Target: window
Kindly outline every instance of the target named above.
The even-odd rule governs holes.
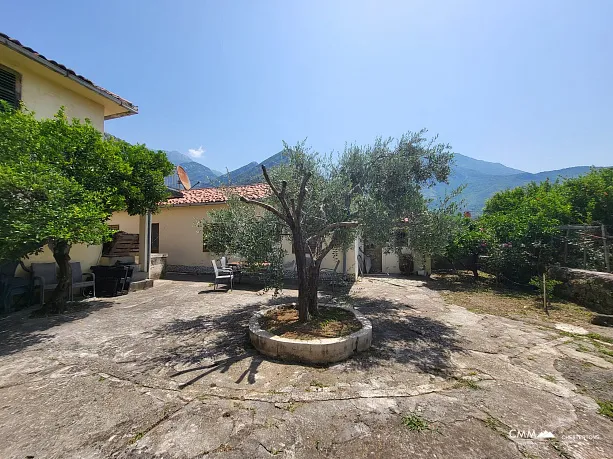
[[[151,226],[151,252],[154,253],[159,253],[159,223],[152,223]]]
[[[0,99],[9,103],[13,107],[18,109],[21,97],[21,75],[14,71],[4,66],[0,65]]]

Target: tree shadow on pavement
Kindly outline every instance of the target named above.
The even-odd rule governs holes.
[[[419,371],[431,374],[448,375],[453,369],[451,358],[453,353],[463,352],[456,331],[453,327],[433,318],[422,315],[409,306],[384,299],[355,296],[352,304],[371,321],[373,326],[373,339],[372,346],[369,352],[365,354],[358,354],[354,360],[356,365],[361,368],[368,368],[395,363],[410,365],[414,366]]]
[[[32,313],[36,311],[39,306],[29,307],[5,316],[0,316],[0,356],[13,354],[34,345],[46,342],[52,339],[55,335],[44,332],[47,330],[65,323],[82,319],[102,308],[112,307],[115,303],[103,300],[91,300],[69,303],[67,312],[40,317],[31,317]]]
[[[225,373],[235,364],[246,359],[251,359],[249,366],[235,382],[240,383],[245,379],[253,385],[259,366],[265,361],[275,361],[259,354],[250,343],[248,335],[248,323],[254,312],[265,306],[296,301],[295,297],[283,296],[264,303],[258,303],[240,306],[220,315],[204,315],[191,319],[177,319],[153,331],[154,336],[164,337],[172,342],[163,354],[154,358],[153,363],[176,369],[169,377],[173,378],[188,374],[194,376],[179,387],[185,387],[214,372]],[[411,308],[382,299],[362,298],[352,297],[352,303],[373,322],[373,344],[371,350],[352,359],[350,365],[365,369],[388,365],[393,362],[415,366],[417,371],[446,375],[452,368],[450,357],[452,353],[461,351],[453,328],[437,320],[411,313]],[[277,362],[286,365],[290,363]]]
[[[232,365],[246,359],[251,359],[249,367],[235,382],[240,383],[246,378],[250,385],[254,383],[258,368],[265,358],[259,354],[251,344],[248,335],[248,323],[253,314],[263,307],[290,302],[293,297],[281,296],[267,301],[238,306],[221,315],[202,315],[189,319],[176,319],[152,331],[152,338],[159,337],[170,341],[169,346],[164,353],[150,359],[149,364],[168,366],[177,370],[168,376],[172,378],[186,374],[195,374],[190,380],[181,384],[181,388],[192,384],[213,372],[227,373]]]
[[[458,271],[455,273],[450,273],[442,272],[433,274],[426,282],[427,287],[436,291],[465,292],[469,293],[478,292],[491,291],[505,296],[519,298],[534,298],[534,288],[530,286],[512,285],[499,282],[491,275],[482,274],[479,278],[475,279],[471,273],[464,271]]]

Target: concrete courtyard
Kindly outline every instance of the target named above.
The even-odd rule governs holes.
[[[321,300],[354,305],[374,323],[373,348],[353,359],[323,368],[276,362],[259,356],[248,342],[246,325],[253,312],[271,303],[288,301],[296,292],[288,289],[280,300],[245,287],[229,292],[213,292],[207,278],[177,275],[171,280],[156,281],[155,287],[123,297],[85,301],[81,310],[53,318],[30,319],[28,310],[0,318],[0,458],[316,458],[320,457],[395,458],[417,457],[506,458],[613,458],[613,421],[599,413],[596,400],[613,400],[613,364],[602,354],[581,348],[574,336],[541,324],[472,313],[461,307],[445,304],[439,294],[415,279],[367,278],[355,284],[349,294]],[[547,439],[521,439],[522,433],[548,431],[556,437]]]

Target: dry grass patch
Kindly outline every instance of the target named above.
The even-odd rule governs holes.
[[[286,306],[273,309],[267,312],[263,317],[260,324],[262,328],[276,335],[292,339],[307,339],[333,338],[345,336],[361,329],[363,325],[356,318],[354,314],[344,309],[331,307],[320,307],[318,316],[304,324],[298,323],[298,311],[292,306]]]
[[[535,292],[529,289],[515,289],[496,283],[493,277],[482,274],[479,280],[475,280],[469,272],[459,272],[455,274],[433,274],[428,286],[434,290],[438,290],[447,303],[458,305],[474,312],[502,316],[512,318],[526,318],[554,323],[561,322],[579,325],[590,324],[594,313],[583,307],[571,302],[554,299],[549,309],[549,316],[543,309],[542,304],[537,298]]]

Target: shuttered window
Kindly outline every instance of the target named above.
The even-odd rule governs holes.
[[[21,86],[21,78],[19,74],[8,68],[0,65],[0,100],[5,101],[15,108],[19,107],[20,100],[21,96],[20,92]]]

